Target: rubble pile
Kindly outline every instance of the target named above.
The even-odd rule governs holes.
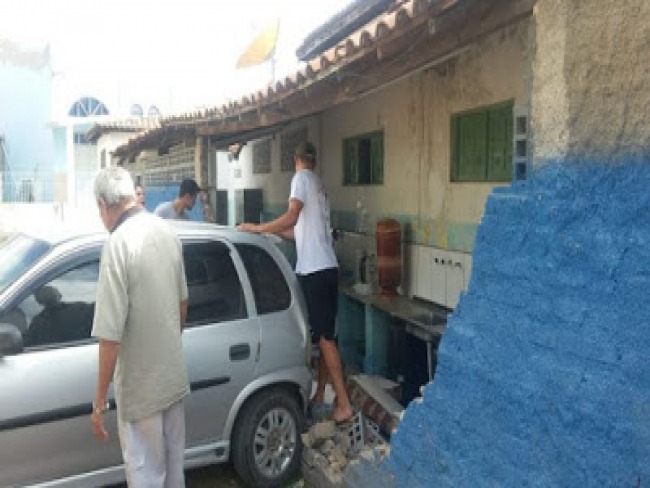
[[[345,471],[348,466],[353,465],[363,459],[376,462],[384,458],[390,450],[388,439],[399,422],[403,409],[393,397],[395,384],[384,379],[365,375],[356,375],[348,377],[347,388],[352,404],[357,412],[349,422],[337,425],[331,418],[332,408],[325,404],[311,410],[312,425],[306,433],[302,434],[303,450],[303,475],[309,486],[315,488],[345,487]]]
[[[378,427],[358,412],[350,422],[340,425],[331,420],[321,421],[313,424],[307,432],[302,434],[303,448],[303,472],[305,479],[309,481],[309,486],[320,487],[342,487],[342,475],[347,466],[352,463],[360,457],[373,458],[378,455],[382,457],[386,455],[389,449],[389,445],[380,434]]]

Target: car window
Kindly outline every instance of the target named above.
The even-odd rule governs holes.
[[[238,244],[236,247],[243,261],[249,276],[255,299],[258,314],[264,314],[284,310],[290,306],[291,300],[291,293],[282,272],[273,258],[263,249],[257,246],[246,244]]]
[[[25,347],[37,347],[72,342],[90,338],[91,334],[99,269],[99,261],[95,260],[65,271],[36,289],[14,308],[6,313],[7,318],[19,328],[23,334]]]
[[[4,290],[36,262],[49,250],[50,246],[46,243],[21,234],[18,234],[13,237],[3,242],[0,246],[0,293]]]
[[[247,314],[243,290],[228,247],[220,242],[184,243],[183,249],[185,269],[189,293],[187,323],[188,327],[203,324],[246,318]]]

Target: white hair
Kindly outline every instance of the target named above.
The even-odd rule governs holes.
[[[129,172],[120,166],[113,166],[101,170],[96,177],[94,183],[94,194],[97,201],[103,200],[108,207],[119,206],[119,205],[135,199],[135,193],[133,180]]]

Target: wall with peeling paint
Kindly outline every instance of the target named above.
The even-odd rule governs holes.
[[[325,159],[322,170],[325,182],[331,192],[333,209],[343,213],[353,211],[360,200],[372,217],[394,216],[412,226],[410,241],[447,249],[472,252],[473,232],[463,241],[450,245],[450,235],[468,225],[473,231],[480,220],[486,197],[495,185],[486,183],[450,183],[450,122],[452,114],[511,99],[519,106],[528,106],[526,76],[530,62],[527,51],[529,21],[523,20],[498,32],[467,48],[448,60],[358,100],[323,113],[323,151]],[[342,187],[342,139],[377,130],[384,130],[384,185],[378,186]]]

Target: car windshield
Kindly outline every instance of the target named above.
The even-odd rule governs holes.
[[[38,240],[22,234],[17,234],[0,244],[0,293],[4,292],[7,287],[23,274],[39,260],[49,249],[50,245],[44,241]]]

